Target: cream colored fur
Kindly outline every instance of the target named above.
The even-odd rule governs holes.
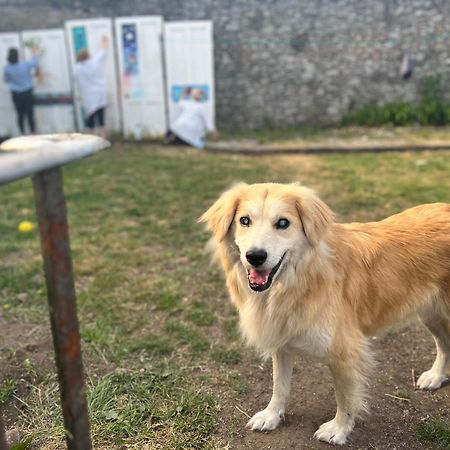
[[[264,355],[273,357],[273,395],[267,407],[253,416],[247,425],[254,430],[272,430],[280,424],[288,401],[294,354],[298,352],[309,354],[325,362],[331,370],[335,386],[337,406],[336,416],[317,430],[315,435],[319,440],[344,445],[359,414],[366,409],[366,388],[373,360],[368,338],[391,324],[417,313],[433,335],[437,349],[436,361],[430,370],[422,374],[417,383],[420,389],[437,389],[446,379],[446,369],[450,355],[450,205],[441,203],[417,206],[378,222],[343,224],[336,223],[332,212],[310,189],[294,184],[268,184],[238,184],[223,194],[199,219],[207,223],[214,236],[215,247],[224,270],[231,298],[239,312],[242,332],[247,342]],[[262,292],[250,290],[247,273],[252,267],[245,254],[254,249],[265,249],[268,258],[259,269],[271,269],[282,261],[270,286]],[[279,229],[276,225],[281,218],[290,221],[287,228]],[[250,219],[250,225],[241,225],[242,216]]]

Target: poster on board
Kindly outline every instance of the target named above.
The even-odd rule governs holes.
[[[167,101],[169,112],[169,124],[174,122],[179,113],[178,103],[181,96],[191,88],[197,88],[203,91],[203,101],[211,122],[215,124],[215,102],[213,56],[213,27],[211,21],[182,21],[180,22],[167,22],[164,27],[165,61],[167,85],[166,89]]]
[[[113,35],[112,20],[108,18],[100,18],[96,19],[83,19],[66,21],[65,26],[69,52],[69,58],[72,75],[76,61],[76,56],[80,50],[86,49],[90,55],[95,55],[101,48],[102,37],[106,37],[108,41],[107,57],[105,65],[105,71],[108,83],[108,105],[105,112],[106,116],[106,127],[109,132],[121,132],[121,127],[118,90],[117,87],[117,77]],[[81,132],[85,127],[85,116],[80,103],[76,84],[74,84],[75,103],[76,119],[78,128]]]
[[[65,35],[64,30],[35,30],[31,31],[23,31],[20,36],[26,59],[32,58],[31,47],[37,47],[40,51],[40,62],[35,74],[33,91],[34,95],[36,132],[42,134],[66,132],[75,132],[75,121],[71,80]]]
[[[17,119],[9,87],[3,80],[3,68],[6,63],[9,49],[12,48],[17,48],[20,55],[20,38],[18,33],[0,33],[0,58],[2,70],[1,72],[0,93],[0,138],[5,139],[3,138],[19,135],[19,129],[17,123]]]
[[[162,51],[162,41],[163,19],[158,16],[141,16],[137,17],[122,17],[115,19],[116,40],[120,89],[120,94],[123,122],[123,134],[138,138],[165,134],[166,128],[166,117],[165,92],[163,74]]]

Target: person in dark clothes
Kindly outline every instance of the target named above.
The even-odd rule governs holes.
[[[9,86],[12,96],[13,101],[17,114],[18,123],[21,133],[25,135],[25,117],[27,120],[31,134],[35,132],[35,126],[33,109],[34,105],[33,98],[33,94],[32,71],[39,65],[39,49],[35,47],[32,50],[32,58],[27,61],[19,61],[19,51],[15,48],[10,48],[8,52],[7,64],[4,70],[4,80]]]

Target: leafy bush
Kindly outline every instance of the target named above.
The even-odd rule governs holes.
[[[443,93],[441,82],[442,82],[441,77],[438,73],[434,75],[427,76],[423,78],[421,87],[422,93],[423,101],[428,102],[437,102],[441,101]]]
[[[400,101],[396,101],[398,102],[393,102],[387,105],[382,110],[383,123],[390,123],[396,126],[402,126],[411,123],[415,120],[415,114],[414,107],[410,104]]]
[[[383,121],[381,113],[381,109],[374,103],[369,103],[371,104],[364,105],[358,109],[350,112],[343,116],[342,121],[342,125],[361,125],[374,126],[381,125]]]
[[[450,106],[441,101],[425,101],[420,104],[417,108],[416,114],[417,116],[417,122],[423,125],[435,125],[440,126],[445,125],[450,123]]]
[[[412,104],[399,100],[391,102],[381,106],[371,103],[361,107],[344,115],[341,120],[341,125],[378,126],[388,124],[396,126],[402,126],[410,124],[415,124],[440,126],[450,124],[450,103],[443,101],[443,96],[442,81],[440,75],[432,75],[425,77],[422,81],[421,92],[422,98],[419,104]]]

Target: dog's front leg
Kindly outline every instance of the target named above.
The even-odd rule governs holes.
[[[293,365],[293,355],[289,352],[284,350],[280,350],[272,355],[273,369],[273,392],[272,397],[267,407],[253,416],[246,425],[253,430],[267,431],[275,429],[280,423],[284,416],[286,404],[289,396]]]
[[[329,364],[334,381],[337,406],[337,411],[334,419],[321,425],[314,435],[318,439],[329,443],[341,445],[346,443],[347,438],[353,429],[356,417],[365,409],[365,401],[367,382],[367,374],[372,364],[372,360],[370,354],[364,351],[350,351],[346,356],[340,355],[342,359],[333,361]]]

